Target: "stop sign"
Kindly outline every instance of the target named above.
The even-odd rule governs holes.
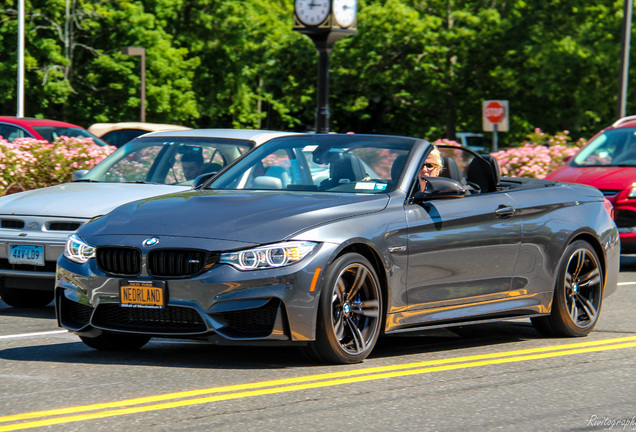
[[[484,110],[484,114],[486,118],[489,122],[493,124],[497,124],[504,118],[505,112],[503,106],[497,101],[490,101],[486,106]]]

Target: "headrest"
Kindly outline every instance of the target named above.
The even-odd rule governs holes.
[[[451,157],[447,156],[443,156],[443,167],[439,176],[453,179],[459,181],[463,178],[460,170],[455,160]]]
[[[407,155],[404,154],[402,155],[397,156],[392,165],[390,176],[391,174],[391,178],[395,183],[399,178],[400,174],[401,174],[404,167],[407,159]]]
[[[351,153],[339,153],[337,157],[331,160],[330,167],[330,178],[339,180],[343,179],[347,179],[352,182],[363,179],[366,175],[365,169],[357,156]]]

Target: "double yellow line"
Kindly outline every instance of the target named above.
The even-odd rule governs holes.
[[[636,336],[626,337],[568,344],[555,346],[486,354],[403,364],[359,369],[259,382],[172,393],[105,403],[71,407],[4,416],[0,416],[0,431],[22,430],[46,426],[119,416],[250,397],[283,393],[370,381],[444,371],[534,360],[563,356],[636,347]]]

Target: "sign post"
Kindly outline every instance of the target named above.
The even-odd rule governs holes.
[[[492,152],[498,151],[498,132],[504,132],[508,131],[509,121],[508,104],[508,100],[486,100],[488,101],[483,101],[482,108],[483,113],[482,118],[483,131],[493,131]]]

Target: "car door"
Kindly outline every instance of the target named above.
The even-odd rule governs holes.
[[[473,303],[477,304],[503,298],[508,294],[521,243],[521,225],[515,216],[512,199],[505,192],[492,192],[467,196],[456,199],[437,199],[418,204],[406,204],[408,265],[407,270],[407,289],[408,309],[444,308]]]

